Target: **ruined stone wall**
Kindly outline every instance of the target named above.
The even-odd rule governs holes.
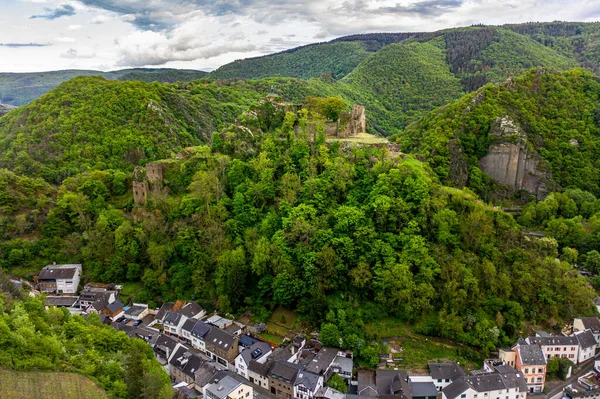
[[[334,129],[327,125],[333,122],[329,122],[326,125],[326,134],[331,137],[345,138],[354,137],[361,133],[366,133],[366,120],[365,107],[360,105],[355,104],[352,108],[351,112],[342,112],[338,121]]]
[[[134,204],[137,205],[142,205],[146,204],[149,195],[151,191],[160,192],[162,189],[163,177],[164,169],[162,164],[158,163],[148,163],[145,168],[137,167],[134,172],[133,190]]]

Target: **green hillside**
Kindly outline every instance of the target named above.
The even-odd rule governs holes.
[[[225,65],[210,73],[207,77],[215,79],[229,79],[233,78],[256,79],[267,77],[294,77],[306,79],[324,74],[330,75],[337,79],[343,77],[355,68],[358,64],[369,56],[366,45],[360,42],[333,42],[306,46],[272,55],[235,61]]]
[[[470,173],[469,185],[481,189],[478,171],[479,161],[487,152],[492,140],[490,129],[495,119],[507,116],[518,124],[527,135],[529,145],[543,158],[554,180],[562,188],[580,188],[599,195],[600,191],[600,149],[600,110],[599,106],[600,80],[596,75],[581,69],[558,73],[539,69],[530,71],[524,75],[502,85],[489,85],[431,113],[409,126],[398,137],[404,151],[412,152],[426,159],[445,183],[456,181],[453,165],[461,159],[467,160]]]
[[[128,72],[118,77],[118,80],[125,81],[142,81],[150,83],[156,81],[160,83],[166,83],[187,82],[203,78],[209,73],[201,71],[177,70],[160,70],[155,72],[149,71],[136,71]]]

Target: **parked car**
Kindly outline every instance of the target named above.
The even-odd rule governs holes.
[[[122,318],[124,319],[121,321],[121,323],[126,324],[130,321],[130,320],[126,318]]]
[[[142,322],[142,320],[136,320],[133,325],[135,327],[139,326]]]
[[[123,316],[119,318],[115,321],[119,323],[120,323],[126,318]]]

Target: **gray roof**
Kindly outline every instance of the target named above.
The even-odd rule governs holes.
[[[235,322],[232,323],[232,324],[224,328],[224,330],[232,334],[234,334],[244,329],[241,327]]]
[[[396,381],[396,383],[403,379],[406,380],[407,376],[407,372],[403,370],[382,370],[378,369],[376,372],[376,381],[377,391],[380,395],[393,394],[394,390],[392,387]],[[399,386],[395,391],[399,390]]]
[[[600,298],[598,298],[594,300],[594,303],[598,306],[600,306]]]
[[[303,385],[307,388],[312,392],[316,391],[319,381],[323,377],[304,370],[300,370],[297,375],[294,385]]]
[[[112,313],[113,313],[123,308],[124,305],[123,304],[120,300],[117,300],[112,303],[109,304],[105,307]]]
[[[377,396],[377,386],[375,376],[375,372],[372,370],[368,370],[364,369],[358,371],[358,395],[363,396],[368,396],[373,397]]]
[[[212,326],[203,322],[204,321],[199,321],[197,322],[196,322],[191,331],[192,335],[202,339],[206,339],[205,338],[212,328]]]
[[[447,399],[454,399],[458,397],[463,393],[470,388],[470,386],[465,379],[467,377],[461,377],[450,384],[443,389],[443,393]]]
[[[174,350],[177,345],[177,341],[171,337],[163,334],[161,334],[156,341],[154,347],[155,352],[158,350],[165,352],[167,348],[170,352]],[[119,324],[121,323],[116,323]]]
[[[138,316],[148,308],[147,306],[133,305],[125,312],[125,315],[129,317],[134,317]]]
[[[590,329],[596,332],[600,331],[600,319],[597,317],[583,317],[585,318],[581,318],[582,322],[583,325],[585,329]]]
[[[203,311],[203,309],[198,303],[194,302],[189,302],[177,312],[189,318],[193,317],[197,315]]]
[[[522,365],[546,365],[546,359],[542,350],[539,345],[520,345],[518,350]]]
[[[159,330],[149,327],[141,325],[126,334],[133,338],[137,338],[142,339],[147,342],[150,346],[154,346],[158,340],[161,334]]]
[[[244,349],[241,353],[242,358],[243,358],[246,365],[249,365],[251,360],[253,360],[252,354],[255,350],[259,349],[261,353],[254,360],[262,358],[272,350],[270,345],[265,342],[260,341],[253,344],[250,348]]]
[[[191,333],[192,330],[195,325],[198,321],[197,319],[191,318],[185,321],[182,327],[182,331],[187,331]]]
[[[337,356],[334,360],[334,367],[340,368],[340,372],[350,373],[351,375],[353,368],[353,361],[351,358],[344,356]]]
[[[72,279],[75,275],[78,268],[81,269],[81,264],[75,265],[74,263],[69,265],[49,265],[41,269],[40,274],[39,272],[38,280],[43,280],[66,279]]]
[[[436,386],[431,382],[411,382],[410,385],[412,392],[413,397],[437,397],[438,393]]]
[[[462,376],[466,376],[465,371],[460,367],[458,363],[454,362],[450,362],[446,363],[430,363],[428,364],[431,376],[434,380],[441,379],[443,380],[448,379],[451,381],[454,381]]]
[[[50,306],[63,307],[72,307],[78,299],[78,297],[72,296],[48,296],[44,301],[45,304]]]
[[[498,372],[480,374],[466,377],[461,377],[443,389],[443,392],[448,399],[454,399],[470,388],[478,392],[484,392],[496,390],[519,388],[519,392],[527,392],[527,386],[523,377],[520,373],[508,366],[496,369],[503,372]]]
[[[163,324],[177,325],[181,322],[182,315],[178,313],[170,311],[167,311],[163,319]]]
[[[279,347],[274,350],[268,358],[274,362],[282,360],[287,361],[294,355],[292,353],[288,345],[288,347]]]
[[[254,360],[251,360],[248,366],[248,370],[253,372],[261,376],[266,377],[268,376],[273,363],[268,361],[264,363],[260,363]]]
[[[187,347],[180,346],[177,351],[171,358],[169,362],[171,365],[177,368],[190,377],[195,378],[195,372],[200,368],[203,361],[200,357],[191,353]]]
[[[105,291],[96,291],[84,290],[80,292],[80,296],[79,298],[81,302],[81,300],[88,301],[93,301],[104,294]]]
[[[209,363],[203,363],[200,367],[196,372],[195,380],[195,384],[200,387],[203,387],[208,384],[215,381],[215,380],[219,380],[226,376],[227,372],[218,369],[214,366]]]
[[[207,387],[207,391],[210,391],[211,395],[217,398],[222,399],[226,398],[234,389],[238,387],[241,383],[231,376],[227,375],[221,379],[218,383],[212,384]]]
[[[163,304],[157,313],[155,319],[161,321],[162,321],[167,311],[171,311],[173,308],[175,304],[172,302],[167,302]]]
[[[561,345],[577,345],[578,343],[577,339],[573,336],[553,336],[551,337],[529,337],[525,340],[530,344],[535,344],[544,346]]]
[[[276,361],[273,365],[269,373],[269,377],[281,380],[287,383],[293,383],[298,373],[303,366],[298,364],[291,363],[286,361]]]
[[[205,340],[207,344],[211,345],[216,346],[222,349],[229,350],[236,342],[236,337],[218,328],[212,328],[208,334]]]
[[[582,349],[586,349],[597,345],[597,342],[594,336],[592,331],[588,329],[583,332],[576,334],[576,337]]]
[[[315,395],[315,398],[320,399],[320,398],[327,399],[346,399],[346,395],[345,394],[330,387],[326,386],[320,388]]]
[[[313,360],[306,366],[306,370],[315,374],[324,374],[327,370],[332,364],[334,360],[337,356],[338,350],[334,348],[323,347],[317,354]]]

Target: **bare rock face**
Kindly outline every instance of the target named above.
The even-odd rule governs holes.
[[[366,119],[365,106],[354,104],[350,113],[341,113],[340,118],[339,125],[342,127],[339,131],[338,136],[344,138],[357,136],[360,133],[366,133]]]
[[[0,117],[4,115],[16,107],[10,105],[4,104],[0,104]]]
[[[519,126],[511,119],[505,116],[496,120],[492,126],[491,133],[495,139],[487,155],[480,160],[480,169],[498,183],[511,187],[514,191],[525,190],[540,199],[544,198],[549,192],[548,186],[551,180],[551,173],[546,170],[544,162],[536,151],[527,147],[527,136]]]

